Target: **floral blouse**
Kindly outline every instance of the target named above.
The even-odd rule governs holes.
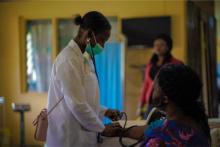
[[[177,123],[175,120],[159,120],[152,122],[146,130],[145,133],[146,141],[144,142],[144,146],[147,147],[209,147],[209,140],[205,135],[204,133],[189,127],[182,124]]]

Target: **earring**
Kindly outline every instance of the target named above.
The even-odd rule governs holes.
[[[166,96],[163,97],[164,101],[163,102],[167,104],[169,101],[168,102],[168,97]]]
[[[88,39],[86,40],[88,44],[90,42],[90,38],[86,38]]]

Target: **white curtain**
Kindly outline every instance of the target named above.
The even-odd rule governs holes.
[[[27,67],[28,91],[43,92],[47,92],[48,90],[50,78],[50,74],[52,66],[52,61],[51,57],[52,53],[51,44],[51,37],[52,39],[51,32],[51,25],[50,21],[44,20],[40,21],[31,21],[27,23],[28,27],[27,36]]]

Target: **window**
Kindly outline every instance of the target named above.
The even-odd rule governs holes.
[[[51,71],[52,63],[52,52],[51,41],[52,43],[51,37],[52,39],[51,30],[52,32],[51,25],[51,21],[49,20],[30,20],[26,21],[26,35],[25,33],[26,45],[25,43],[26,51],[26,90],[29,92],[46,92],[48,91],[50,75]]]
[[[63,49],[74,36],[76,36],[76,35],[78,31],[78,26],[74,25],[73,20],[71,19],[59,19],[58,22],[58,53]]]
[[[24,45],[25,49],[25,69],[25,74],[21,74],[25,77],[22,81],[26,84],[25,92],[47,92],[49,87],[50,77],[51,72],[52,68],[52,58],[55,53],[59,53],[77,33],[79,28],[73,24],[71,17],[66,19],[45,20],[26,20],[24,25],[26,30],[23,38],[26,40]],[[111,32],[111,36],[109,40],[106,44],[104,52],[96,57],[97,63],[97,69],[100,79],[101,104],[112,108],[123,109],[123,100],[124,60],[124,49],[123,42],[119,41],[117,37],[119,36],[118,23],[117,17],[108,17],[109,20],[112,26]],[[58,36],[52,36],[52,33],[56,34]]]

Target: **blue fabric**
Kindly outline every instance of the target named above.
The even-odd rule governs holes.
[[[145,133],[145,136],[149,136],[154,130],[155,129],[163,126],[165,120],[160,120],[162,119],[158,120],[157,120],[151,123],[150,124],[145,131],[144,135]]]
[[[117,42],[109,42],[105,44],[105,48],[104,51],[100,54],[95,56],[96,60],[96,64],[97,72],[99,80],[100,92],[100,96],[101,104],[109,108],[115,108],[113,109],[123,110],[123,104],[124,76],[124,49],[122,44]]]

